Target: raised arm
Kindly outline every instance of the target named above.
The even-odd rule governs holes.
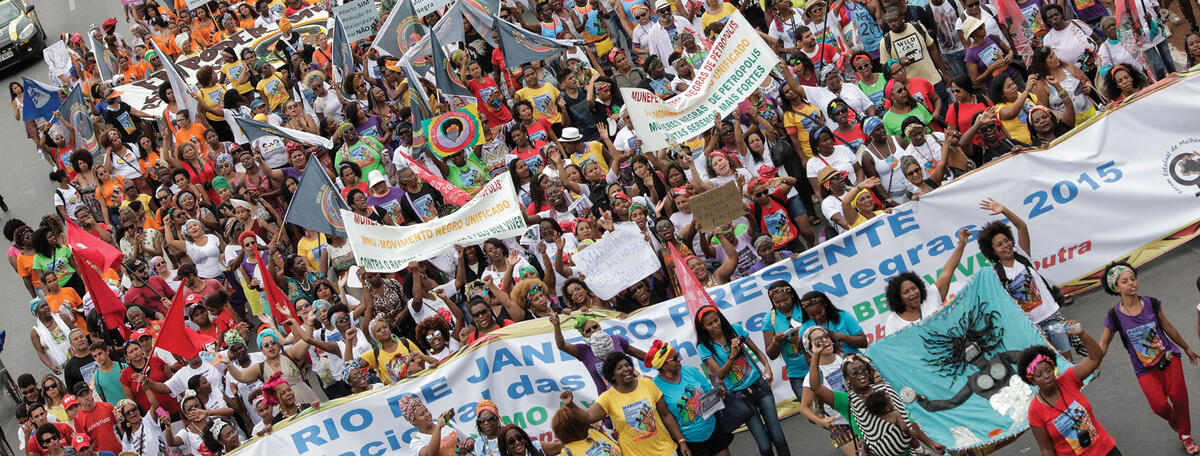
[[[941,296],[947,296],[949,285],[953,278],[954,272],[957,268],[962,258],[963,252],[971,233],[967,228],[962,228],[958,233],[958,243],[942,268],[934,284]]]
[[[569,354],[573,357],[578,358],[578,349],[572,344],[566,343],[560,324],[560,320],[557,313],[552,313],[549,317],[549,321],[554,331],[554,335],[556,346],[561,350]]]
[[[1008,219],[1017,230],[1017,243],[1019,248],[1028,254],[1030,251],[1030,237],[1027,224],[1018,216],[1004,205],[991,198],[989,198],[980,202],[980,208],[991,211],[989,215],[1002,215]]]

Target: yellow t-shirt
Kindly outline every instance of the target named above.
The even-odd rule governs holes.
[[[621,393],[614,388],[607,389],[596,401],[607,413],[611,419],[619,436],[618,442],[623,454],[627,456],[654,456],[672,454],[677,448],[677,444],[672,438],[659,416],[656,407],[657,402],[662,399],[662,393],[649,377],[639,377],[636,389],[629,393]]]
[[[816,107],[810,104],[804,104],[800,108],[785,113],[783,118],[785,127],[789,135],[795,133],[805,160],[812,158],[813,154],[811,149],[810,138],[810,132],[825,124],[822,118],[821,113]]]
[[[561,114],[558,109],[557,101],[559,96],[559,90],[551,85],[543,83],[540,89],[535,89],[527,87],[518,90],[516,93],[517,99],[529,101],[533,105],[535,118],[544,119],[552,123],[561,123]]]
[[[587,439],[568,443],[564,443],[562,454],[578,455],[580,456],[597,454],[595,455],[622,456],[622,453],[616,443],[611,440],[608,436],[594,429],[589,429]]]
[[[246,83],[239,83],[237,78],[247,71],[247,67],[241,60],[225,64],[221,68],[221,72],[227,77],[234,88],[236,90],[241,94],[246,94],[254,90],[254,86],[250,83],[248,78]]]
[[[201,103],[207,106],[219,109],[223,109],[223,99],[226,88],[219,83],[211,87],[199,89],[200,94],[199,98]],[[205,112],[206,117],[210,120],[215,121],[224,121],[223,116],[216,116],[210,113]]]
[[[276,111],[282,103],[289,99],[290,96],[284,87],[283,81],[277,72],[270,77],[262,80],[257,84],[257,89],[264,94],[268,106],[268,110],[272,111]]]
[[[412,353],[419,353],[420,349],[413,344],[412,341],[406,339],[397,344],[396,350],[392,352],[386,352],[381,349],[368,351],[359,356],[369,366],[375,370],[383,384],[390,385],[403,378],[400,374],[403,372],[404,364],[404,355]],[[378,352],[378,361],[376,358],[376,352]],[[360,333],[360,337],[365,336]]]
[[[1026,123],[1028,118],[1029,111],[1037,102],[1036,95],[1030,94],[1021,112],[1012,118],[1000,121],[1002,125],[1012,139],[1019,141],[1025,144],[1031,144],[1030,132]],[[1005,102],[995,104],[997,113],[1011,105],[1012,103]],[[1026,119],[1024,122],[1022,118]]]
[[[714,22],[725,22],[726,18],[732,14],[737,9],[731,3],[723,3],[722,10],[716,13],[708,12],[703,13],[702,18],[702,27],[705,29]]]
[[[297,243],[297,254],[304,258],[309,265],[314,270],[319,270],[319,264],[312,251],[319,246],[326,243],[326,237],[322,232],[314,239],[301,238]]]
[[[597,141],[585,142],[585,152],[581,154],[574,154],[570,157],[571,162],[583,169],[585,163],[592,161],[596,161],[603,171],[607,174],[609,169],[603,154],[604,145]]]

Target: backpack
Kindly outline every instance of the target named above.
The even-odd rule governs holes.
[[[893,42],[890,29],[883,37],[884,45],[890,51],[889,53],[894,58],[895,50],[892,46]],[[917,29],[918,33],[922,37],[921,44],[924,46],[925,40],[929,38],[929,34],[919,22],[908,22],[911,24]]]

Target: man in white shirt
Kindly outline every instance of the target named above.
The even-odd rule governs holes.
[[[850,106],[853,112],[850,118],[852,122],[856,120],[860,121],[868,117],[881,115],[872,101],[856,84],[843,84],[842,76],[835,66],[822,67],[819,74],[823,87],[802,86],[803,94],[811,103],[819,108],[825,116],[826,123],[831,129],[837,128],[837,124],[828,111],[829,102],[839,97]]]

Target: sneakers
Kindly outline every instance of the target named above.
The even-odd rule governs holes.
[[[1186,452],[1190,455],[1195,455],[1200,453],[1200,447],[1194,439],[1190,436],[1180,436],[1181,441],[1182,445]]]

